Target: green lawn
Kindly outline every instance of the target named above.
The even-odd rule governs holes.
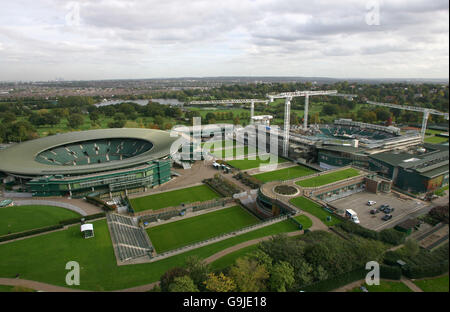
[[[444,143],[448,141],[448,138],[444,137],[435,136],[431,136],[429,137],[425,137],[424,140],[425,143],[437,144]]]
[[[0,277],[13,278],[19,273],[21,278],[43,282],[66,287],[65,277],[68,272],[64,267],[68,261],[77,261],[80,265],[80,285],[70,287],[89,290],[113,290],[133,287],[157,281],[164,272],[171,268],[184,265],[186,257],[194,255],[204,259],[222,250],[245,241],[279,233],[295,231],[296,227],[292,222],[287,220],[209,245],[174,256],[151,263],[117,266],[107,225],[105,220],[94,221],[95,238],[86,239],[81,238],[78,226],[73,226],[66,230],[51,233],[12,242],[0,245],[0,255],[7,255],[0,258]]]
[[[192,187],[177,190],[160,193],[132,199],[130,201],[133,208],[135,212],[137,212],[151,209],[154,210],[172,206],[177,206],[183,203],[190,203],[200,201],[205,201],[221,197],[220,195],[206,185],[200,185]]]
[[[348,168],[346,169],[326,174],[308,179],[302,180],[295,183],[298,185],[304,187],[316,187],[332,183],[338,181],[346,179],[352,177],[358,176],[360,173],[359,171],[353,168]]]
[[[295,219],[303,225],[303,230],[310,228],[312,225],[312,220],[308,217],[304,215],[299,215],[294,217],[294,219]]]
[[[253,176],[262,182],[268,182],[278,180],[288,180],[300,177],[309,175],[315,173],[316,171],[307,167],[300,165],[297,166],[273,171],[254,175]]]
[[[412,292],[412,290],[402,282],[385,281],[381,280],[379,285],[370,285],[364,284],[364,288],[365,286],[369,292]],[[350,291],[355,292],[362,292],[362,290],[358,287],[355,288]]]
[[[12,292],[13,288],[14,288],[13,286],[1,285],[0,286],[0,292]]]
[[[307,212],[315,216],[320,219],[323,223],[329,226],[331,226],[337,224],[341,222],[341,220],[331,213],[330,213],[325,210],[319,205],[312,201],[304,197],[298,197],[290,200],[291,203],[302,210]],[[327,221],[327,216],[331,216],[331,221]]]
[[[273,155],[271,155],[269,159],[261,160],[259,156],[256,156],[255,159],[247,159],[231,160],[226,162],[233,167],[241,170],[245,170],[259,167],[261,165],[269,165],[271,160],[270,158],[277,157],[277,163],[283,163],[288,161],[289,160]]]
[[[28,205],[26,206],[12,206],[4,208],[0,208],[0,236],[12,233],[20,232],[33,229],[57,224],[62,220],[79,217],[80,215],[73,211],[61,207],[40,205]]]
[[[210,238],[242,228],[259,222],[259,220],[240,206],[235,206],[227,208],[193,217],[153,227],[148,228],[147,232],[157,252],[160,253]]]
[[[225,158],[241,156],[250,154],[254,154],[257,153],[257,149],[253,147],[249,148],[248,146],[237,146],[237,147],[219,150],[212,152],[213,155],[220,158]]]
[[[447,273],[447,275],[436,278],[418,280],[414,281],[414,285],[415,284],[424,291],[427,292],[449,292],[449,276]]]
[[[228,254],[216,260],[209,265],[211,265],[211,269],[216,270],[221,270],[235,263],[236,259],[243,257],[249,254],[258,249],[258,244],[254,244],[240,249],[234,252]]]
[[[204,148],[209,151],[213,151],[216,149],[221,149],[226,147],[229,148],[234,147],[238,144],[235,141],[231,140],[221,140],[223,141],[219,141],[205,142],[201,143],[201,147]]]

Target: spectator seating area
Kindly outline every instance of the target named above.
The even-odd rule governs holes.
[[[113,243],[116,250],[116,254],[120,261],[125,261],[146,256],[150,257],[153,250],[153,248],[144,229],[135,224],[132,218],[112,213],[108,213],[107,216],[107,220],[111,233]]]
[[[130,139],[112,139],[108,140],[99,140],[83,142],[82,144],[76,143],[57,147],[40,153],[36,158],[36,160],[45,164],[60,165],[70,165],[74,166],[109,162],[110,161],[126,159],[143,153],[151,149],[153,145],[149,141]]]

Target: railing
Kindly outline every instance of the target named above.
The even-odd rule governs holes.
[[[197,246],[198,247],[212,243],[223,239],[223,238],[228,236],[231,237],[241,234],[245,232],[249,232],[249,230],[260,228],[267,226],[271,224],[279,222],[288,218],[288,215],[284,215],[265,221],[261,222],[257,224],[245,227],[238,230],[233,231],[218,235],[214,237],[201,241],[194,243],[181,247],[156,255],[153,259],[157,259],[181,253],[185,250],[190,249]]]

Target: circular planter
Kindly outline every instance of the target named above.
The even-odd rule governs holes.
[[[280,195],[287,196],[293,196],[298,194],[299,192],[299,190],[295,187],[290,185],[286,185],[282,184],[283,185],[278,185],[274,187],[273,192]]]

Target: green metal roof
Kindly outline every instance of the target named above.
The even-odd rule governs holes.
[[[413,158],[414,156],[410,154],[404,153],[395,154],[390,152],[383,152],[385,153],[380,153],[368,156],[371,158],[382,162],[383,162],[392,166],[397,166],[407,159]]]
[[[118,169],[141,164],[151,160],[158,159],[169,155],[171,146],[178,137],[171,137],[169,132],[151,129],[133,128],[114,128],[112,129],[103,129],[64,133],[24,142],[0,151],[0,171],[26,177],[41,175],[48,175],[63,174],[68,175],[85,174]],[[136,156],[121,160],[95,164],[71,166],[44,164],[36,161],[35,158],[38,154],[48,149],[72,143],[99,139],[111,139],[113,138],[132,138],[146,140],[152,143],[153,147],[148,151]]]

